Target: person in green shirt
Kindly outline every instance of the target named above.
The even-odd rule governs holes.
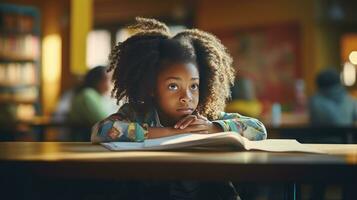
[[[69,112],[68,118],[68,122],[72,128],[72,134],[76,140],[84,141],[89,141],[90,129],[97,121],[102,120],[108,116],[114,110],[110,110],[108,100],[106,97],[111,88],[110,75],[106,70],[106,67],[102,66],[97,66],[89,71],[85,76],[83,82],[80,87],[74,90],[74,94],[71,101],[71,108]],[[83,136],[78,136],[82,134],[83,132]]]

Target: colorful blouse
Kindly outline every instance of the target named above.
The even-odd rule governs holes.
[[[144,141],[147,137],[149,127],[163,127],[160,123],[157,111],[154,109],[142,116],[137,113],[129,104],[125,104],[120,108],[118,112],[95,124],[92,129],[91,140],[94,143],[117,141],[131,141],[140,142]],[[237,113],[229,113],[221,112],[221,115],[218,120],[212,121],[220,125],[224,132],[231,131],[238,133],[250,140],[262,140],[267,138],[267,133],[265,127],[259,120],[241,115]]]

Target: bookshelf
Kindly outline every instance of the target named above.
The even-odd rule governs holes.
[[[0,123],[20,121],[31,119],[40,112],[40,24],[40,14],[38,9],[28,6],[21,6],[10,4],[4,4],[0,3],[0,115],[7,115],[5,116],[0,116]]]

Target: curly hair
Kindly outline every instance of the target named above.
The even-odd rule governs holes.
[[[152,93],[155,89],[155,81],[161,69],[169,64],[189,62],[195,63],[199,69],[200,77],[200,93],[197,111],[211,120],[217,119],[220,113],[225,107],[227,98],[230,98],[230,88],[234,83],[235,75],[235,71],[232,65],[232,59],[227,50],[223,45],[220,40],[211,34],[197,29],[187,29],[172,36],[169,29],[165,24],[154,19],[136,17],[136,24],[128,27],[135,31],[134,35],[121,43],[120,42],[113,48],[109,57],[110,62],[109,71],[114,70],[113,77],[114,87],[112,91],[112,96],[116,98],[118,102],[125,98],[137,109],[147,108],[152,106]]]

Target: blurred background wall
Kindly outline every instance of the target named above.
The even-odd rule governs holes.
[[[337,69],[341,74],[349,93],[355,95],[355,64],[351,60],[351,53],[357,50],[357,18],[356,14],[357,2],[350,0],[272,0],[268,1],[260,0],[223,0],[219,1],[203,0],[168,0],[55,0],[51,1],[41,0],[5,0],[4,3],[17,6],[30,6],[39,12],[39,35],[40,54],[38,58],[39,84],[37,115],[48,116],[54,112],[60,96],[69,89],[74,87],[86,71],[97,64],[106,65],[110,49],[116,42],[124,39],[128,34],[124,27],[133,21],[135,16],[153,17],[168,23],[173,29],[178,31],[184,28],[198,28],[216,34],[228,48],[233,55],[238,79],[249,80],[253,86],[254,93],[252,98],[260,102],[255,115],[270,122],[272,106],[278,103],[282,110],[287,121],[299,122],[304,123],[307,119],[305,110],[307,99],[316,91],[315,80],[316,75],[321,69],[331,66]],[[229,108],[234,110],[234,106]]]

